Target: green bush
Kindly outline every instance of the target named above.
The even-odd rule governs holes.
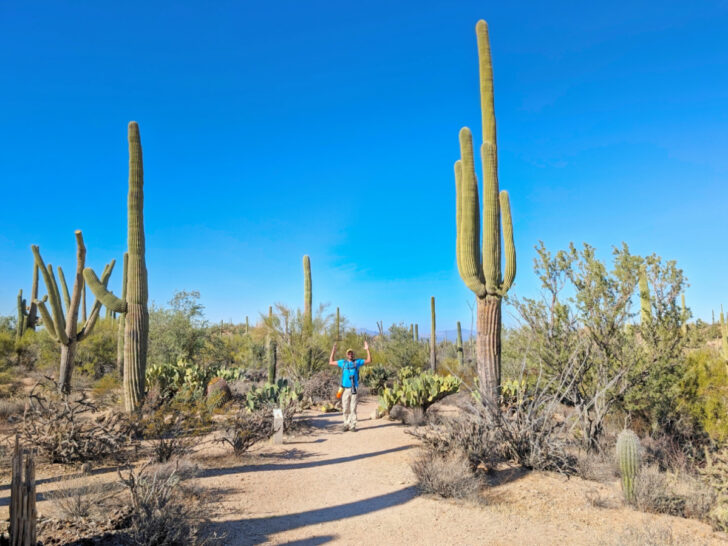
[[[714,442],[722,443],[728,440],[728,370],[726,365],[715,350],[703,349],[688,355],[685,373],[680,385],[681,389],[680,397],[684,408],[701,426]]]

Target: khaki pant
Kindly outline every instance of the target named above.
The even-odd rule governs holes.
[[[351,430],[356,429],[357,419],[357,394],[352,394],[351,388],[345,388],[342,397],[342,409],[345,429],[347,427]]]

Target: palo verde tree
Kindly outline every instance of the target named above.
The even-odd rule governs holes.
[[[480,20],[476,26],[480,73],[480,85],[483,139],[481,150],[483,169],[483,193],[482,254],[480,244],[480,219],[478,182],[475,170],[471,131],[466,126],[459,132],[461,157],[455,164],[456,194],[456,219],[457,229],[456,250],[458,269],[465,284],[475,293],[477,300],[477,326],[476,353],[477,371],[483,398],[495,402],[498,396],[501,376],[501,301],[512,285],[516,274],[516,257],[508,192],[499,190],[497,166],[496,124],[494,111],[493,78],[487,22]],[[501,273],[501,220],[506,259],[505,274]]]
[[[85,264],[86,251],[81,231],[77,230],[75,234],[77,246],[77,264],[72,293],[70,294],[62,269],[58,267],[59,279],[61,283],[62,296],[51,264],[45,265],[37,245],[31,246],[37,268],[41,272],[46,286],[47,294],[42,300],[34,300],[49,336],[61,345],[61,354],[58,386],[61,393],[69,393],[74,362],[78,343],[90,335],[98,318],[102,306],[101,302],[97,299],[88,318],[79,330],[78,325],[78,317],[82,294],[84,288],[83,271]],[[105,288],[116,261],[113,260],[105,267],[99,284]],[[45,306],[46,301],[50,303],[51,311]]]
[[[130,122],[128,128],[129,158],[128,227],[128,255],[125,287],[127,296],[119,299],[101,283],[91,268],[87,268],[82,272],[89,287],[96,296],[111,311],[124,314],[124,370],[123,377],[125,406],[127,411],[133,411],[141,405],[145,392],[145,380],[149,326],[147,270],[145,260],[145,240],[143,218],[143,164],[142,151],[138,123]]]

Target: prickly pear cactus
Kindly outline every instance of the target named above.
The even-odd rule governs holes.
[[[638,436],[632,431],[628,429],[624,429],[619,435],[617,440],[616,449],[617,460],[621,477],[622,488],[625,499],[628,503],[633,503],[635,498],[635,481],[636,477],[639,472],[640,462],[640,444]]]

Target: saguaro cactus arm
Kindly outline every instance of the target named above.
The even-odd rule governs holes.
[[[56,332],[53,320],[50,313],[46,307],[45,303],[48,299],[47,295],[40,300],[35,301],[36,305],[43,320],[43,324],[51,337],[56,341],[61,342]]]
[[[505,268],[505,275],[499,289],[500,295],[505,296],[515,280],[516,272],[516,254],[513,233],[512,219],[511,214],[508,191],[502,190],[499,195],[503,227],[503,238],[505,246],[506,263]]]
[[[83,274],[85,281],[89,288],[98,300],[109,310],[121,313],[125,313],[127,310],[127,302],[124,300],[115,296],[112,292],[107,289],[105,285],[96,275],[92,268],[85,268]]]
[[[94,328],[102,308],[102,302],[97,298],[95,301],[87,320],[84,322],[84,326],[79,333],[77,338],[79,342],[90,335]],[[102,273],[100,282],[104,289],[107,285],[115,264],[115,258],[110,263],[106,265]]]
[[[64,304],[67,310],[71,305],[71,299],[69,291],[63,270],[61,266],[57,266],[58,277],[60,282]]]
[[[45,282],[49,301],[51,308],[53,325],[58,339],[62,344],[67,344],[69,340],[66,331],[65,319],[58,289],[53,273],[53,269],[51,263],[46,266],[40,254],[38,245],[32,245],[31,249],[33,253],[37,264]],[[51,331],[46,319],[51,317],[41,312],[47,328]]]

